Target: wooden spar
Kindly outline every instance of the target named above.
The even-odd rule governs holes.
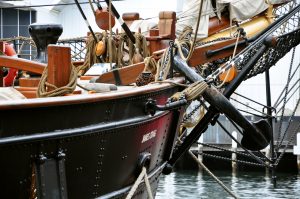
[[[0,56],[0,63],[2,67],[15,68],[19,70],[27,71],[38,74],[42,74],[44,70],[44,69],[47,65],[43,63],[39,63],[37,62],[19,58],[16,58],[8,56]]]
[[[259,16],[252,19],[252,20],[247,22],[240,25],[240,27],[242,27],[246,33],[246,35],[248,38],[253,36],[259,33],[269,26],[272,22],[265,16]],[[233,28],[228,29],[212,35],[199,41],[204,42],[215,40],[220,38],[229,37],[234,33],[237,31],[237,27],[233,27]]]
[[[233,54],[233,48],[227,49],[222,51],[222,53],[218,53],[211,56],[208,56],[207,52],[214,50],[220,49],[235,43],[236,41],[235,37],[234,39],[232,39],[216,42],[209,45],[205,45],[201,46],[195,48],[193,53],[189,61],[189,65],[193,67],[198,66],[196,65],[202,64],[216,60],[222,58],[230,56]],[[243,43],[237,46],[237,48],[236,53],[240,52],[245,46],[246,48],[246,43]]]
[[[49,45],[48,48],[48,75],[47,82],[56,86],[57,87],[61,87],[67,85],[69,82],[71,70],[71,60],[70,47],[63,46]]]
[[[128,85],[132,83],[135,83],[136,79],[140,73],[142,73],[144,69],[146,63],[142,62],[130,66],[114,70],[103,74],[99,76],[99,77],[96,81],[96,82],[101,83],[110,83],[120,85]]]

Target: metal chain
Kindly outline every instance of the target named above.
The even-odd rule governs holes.
[[[250,154],[242,152],[234,151],[220,147],[217,147],[219,146],[203,143],[197,142],[197,144],[198,144],[212,148],[217,149],[221,151],[233,153],[235,153],[235,154],[247,157],[252,157]],[[257,156],[259,158],[264,161],[266,161],[266,158]]]
[[[278,129],[279,135],[278,133],[277,144],[281,138],[282,130],[283,118],[285,110],[286,100],[288,94],[288,90],[291,79],[291,73],[294,60],[295,52],[295,48],[293,48],[292,57],[290,63],[290,65],[288,75],[287,82],[284,89],[285,90],[285,94],[283,100],[283,104],[282,108],[283,106],[281,113],[281,118],[280,116],[281,120],[279,121],[281,121],[279,125],[279,131]]]
[[[285,153],[292,140],[294,139],[300,128],[300,122],[297,127],[294,131],[292,135],[286,144],[282,152],[278,158],[276,159],[275,164],[276,165],[278,165]]]
[[[283,140],[286,135],[291,124],[291,122],[292,122],[296,112],[298,105],[299,107],[300,102],[300,98],[299,98],[295,107],[290,118],[289,119],[288,124],[286,128],[285,132],[280,142],[277,147],[277,149],[278,151],[281,146],[283,141]],[[284,118],[280,119],[283,120],[283,119]]]
[[[231,161],[243,164],[255,166],[261,167],[265,167],[265,165],[263,164],[253,162],[240,160],[232,160],[231,158],[227,158],[222,156],[214,155],[206,153],[201,152],[203,153],[195,152],[199,155],[202,155],[212,158],[223,160],[227,161]]]
[[[194,107],[194,108],[191,112],[184,116],[183,121],[182,119],[182,123],[184,123],[188,121],[196,112],[202,105],[200,102],[198,105]]]

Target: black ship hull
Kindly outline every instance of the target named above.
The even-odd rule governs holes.
[[[145,112],[145,103],[150,98],[155,100],[160,104],[165,103],[169,97],[178,90],[175,86],[157,85],[147,89],[137,89],[137,91],[126,92],[93,98],[71,98],[66,97],[58,98],[51,102],[44,103],[42,98],[31,103],[9,104],[1,107],[0,112],[1,116],[0,123],[0,160],[1,164],[0,177],[1,197],[8,198],[69,198],[89,198],[106,197],[121,198],[125,197],[138,176],[143,166],[147,167],[152,192],[155,193],[159,176],[166,161],[171,155],[181,112],[177,109],[169,111],[161,111],[152,116]],[[136,192],[135,197],[144,198],[147,194],[143,182]],[[140,159],[147,156],[151,158],[145,166]]]

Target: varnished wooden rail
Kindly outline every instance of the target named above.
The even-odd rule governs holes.
[[[0,56],[0,66],[2,67],[15,68],[19,70],[29,71],[30,72],[38,74],[42,74],[44,70],[44,69],[47,65],[43,63],[39,63],[37,62],[24,59],[11,57],[7,56]]]

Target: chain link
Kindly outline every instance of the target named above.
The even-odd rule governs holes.
[[[203,153],[196,152],[196,154],[201,155],[202,155],[212,158],[223,160],[232,162],[236,162],[242,164],[255,166],[262,167],[267,167],[263,164],[257,163],[248,161],[238,160],[234,160],[230,158],[227,158],[222,156],[214,155],[206,153],[201,152]]]
[[[251,157],[252,159],[252,156],[250,154],[242,152],[234,151],[227,149],[214,145],[203,143],[198,142],[196,143],[210,148],[212,148],[217,149],[221,151],[233,153],[235,153],[235,154],[247,157]],[[262,157],[256,155],[256,157],[264,161],[266,161],[266,158]]]

